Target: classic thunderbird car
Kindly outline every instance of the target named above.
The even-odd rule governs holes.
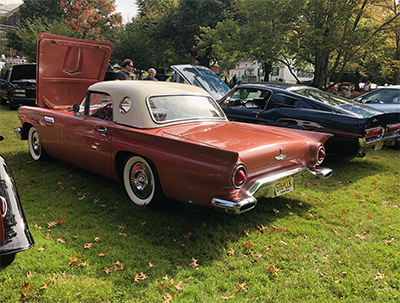
[[[332,137],[325,145],[327,153],[331,154],[364,156],[367,150],[372,148],[381,149],[384,143],[391,145],[400,135],[400,113],[385,113],[381,111],[308,86],[285,83],[264,82],[239,85],[230,90],[222,80],[212,72],[204,67],[188,65],[171,66],[189,83],[199,86],[210,92],[219,103],[229,120],[236,121],[270,125],[319,132],[331,133]]]
[[[158,204],[165,198],[191,203],[232,213],[241,213],[251,209],[258,203],[255,197],[262,189],[263,197],[274,197],[294,190],[295,183],[308,173],[325,178],[331,176],[331,169],[318,167],[325,157],[324,143],[331,135],[257,125],[253,126],[229,121],[213,98],[204,90],[195,86],[177,83],[144,81],[113,81],[99,82],[89,86],[86,93],[80,89],[91,81],[85,76],[96,75],[103,80],[111,46],[100,42],[43,34],[38,37],[38,107],[19,107],[18,114],[22,126],[16,130],[22,139],[27,139],[31,157],[37,161],[48,155],[113,179],[122,181],[129,198],[138,205]],[[48,52],[54,55],[49,59]]]
[[[16,184],[10,168],[6,160],[0,155],[0,267],[4,267],[7,266],[13,262],[17,253],[33,247],[34,241],[25,218],[21,204]],[[4,139],[0,136],[0,141]]]

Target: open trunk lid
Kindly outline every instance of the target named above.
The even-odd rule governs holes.
[[[112,49],[112,43],[104,41],[97,41],[60,36],[47,33],[42,33],[38,35],[37,44],[37,106],[55,109],[71,109],[74,103],[80,103],[85,96],[87,88],[91,85],[104,79]]]

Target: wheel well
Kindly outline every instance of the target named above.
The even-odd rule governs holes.
[[[22,127],[22,132],[21,136],[22,140],[27,140],[28,138],[29,131],[32,126],[33,128],[33,125],[29,123],[24,123]]]

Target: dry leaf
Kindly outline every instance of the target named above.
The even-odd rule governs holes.
[[[85,249],[91,249],[93,245],[93,243],[86,243],[84,246]]]
[[[75,258],[71,258],[70,256],[70,262],[69,260],[68,265],[71,265],[77,261],[81,258],[81,257],[80,253],[79,255],[75,255]]]
[[[57,241],[61,243],[65,243],[65,242],[62,238],[63,237],[58,238]]]
[[[139,274],[136,273],[134,279],[135,282],[140,282],[138,281],[146,279],[149,277],[147,276],[142,272]]]
[[[232,250],[228,251],[228,255],[230,256],[234,255],[235,251],[236,250],[230,249]]]
[[[276,275],[277,275],[277,273],[274,266],[269,266],[267,269],[267,270]]]
[[[169,293],[165,293],[164,298],[164,299],[163,303],[167,303],[171,302],[172,298],[173,300],[173,295]]]
[[[28,279],[32,277],[32,273],[30,272],[25,274],[27,275],[26,276]]]
[[[151,262],[150,260],[149,265],[149,267],[153,267],[154,266]]]
[[[377,279],[383,280],[381,279],[383,279],[385,275],[382,273],[381,273],[378,271],[374,278]]]
[[[181,291],[185,289],[182,287],[182,283],[184,282],[181,281],[177,284],[172,285],[179,291]]]
[[[33,286],[29,286],[29,283],[26,282],[22,287],[22,290],[21,290],[24,297],[26,297],[29,291],[30,291],[35,287]]]
[[[223,296],[222,299],[226,300],[230,299],[234,297],[233,293],[232,295],[227,296]]]
[[[192,256],[192,260],[193,262],[188,265],[195,268],[200,266],[197,264],[197,259],[194,259]]]
[[[245,243],[246,245],[246,249],[248,249],[252,246],[251,241],[251,239],[249,242]]]
[[[235,287],[237,292],[240,291],[245,290],[245,286],[248,282],[249,284],[249,281],[246,281],[240,284],[236,284]]]
[[[58,276],[52,276],[54,277],[49,277],[50,280],[54,282],[58,279]]]
[[[97,255],[101,256],[105,256],[105,253],[103,252],[99,252],[99,254]]]
[[[39,289],[46,289],[48,285],[44,282],[43,283],[44,285]]]
[[[103,271],[108,275],[111,271],[109,268],[105,268]]]
[[[118,261],[117,261],[114,263],[115,271],[122,270],[124,269],[124,267],[122,263]]]
[[[40,252],[44,252],[45,250],[45,248],[38,248],[39,253]]]
[[[94,237],[94,241],[97,242],[101,241],[100,240],[100,238],[98,237]]]

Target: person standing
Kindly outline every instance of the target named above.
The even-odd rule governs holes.
[[[129,73],[133,70],[133,61],[129,59],[125,59],[122,65],[122,69],[119,71],[118,72],[116,76],[116,80],[132,80]]]
[[[156,77],[155,79],[156,71],[154,68],[150,68],[148,71],[148,76],[143,79],[144,80],[154,81],[158,81],[158,80]]]

